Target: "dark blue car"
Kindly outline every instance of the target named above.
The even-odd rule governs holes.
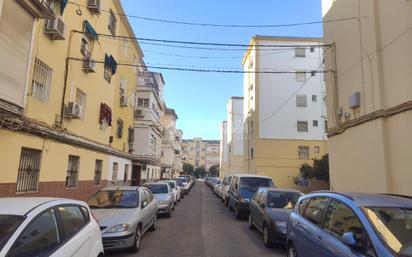
[[[247,174],[238,174],[233,176],[229,189],[228,193],[229,197],[229,205],[228,207],[230,211],[234,211],[237,219],[241,219],[243,217],[248,217],[249,213],[249,202],[256,192],[260,187],[274,187],[274,184],[271,178],[263,176],[259,176]]]
[[[408,257],[412,257],[412,198],[407,196],[355,193],[339,193],[326,191],[328,192],[317,192],[301,197],[289,219],[287,226],[287,249],[288,257]]]

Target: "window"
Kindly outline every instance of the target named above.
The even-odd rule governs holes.
[[[48,210],[35,218],[24,230],[17,240],[13,245],[10,250],[7,256],[28,256],[45,257],[50,255],[59,245],[61,241],[59,237],[59,233],[58,229],[57,222],[54,210]]]
[[[326,206],[328,202],[328,198],[324,197],[315,197],[310,200],[310,201],[304,212],[303,216],[315,224],[320,226],[321,224],[323,213]]]
[[[89,43],[86,38],[82,38],[81,41],[81,47],[80,51],[82,55],[86,57],[90,57],[90,52]]]
[[[301,159],[309,159],[310,152],[309,151],[309,146],[298,146],[298,158]]]
[[[94,183],[94,185],[101,185],[102,168],[102,165],[103,161],[101,160],[96,160],[95,165]]]
[[[124,121],[122,119],[118,118],[117,121],[117,129],[116,134],[117,138],[121,139],[123,135]]]
[[[358,240],[362,239],[363,235],[363,227],[357,217],[349,207],[342,203],[336,200],[332,200],[329,205],[325,217],[324,226],[325,230],[326,230],[339,239],[341,239],[344,233],[348,232],[352,232]]]
[[[125,164],[124,175],[124,177],[123,182],[126,183],[127,183],[128,179],[129,169],[129,165],[127,164]]]
[[[308,122],[306,121],[298,121],[297,124],[297,131],[300,132],[308,132]]]
[[[121,78],[120,80],[119,91],[119,95],[122,96],[126,96],[126,82],[124,78]]]
[[[314,146],[314,153],[320,153],[320,147],[318,146]]]
[[[74,188],[77,186],[79,167],[79,163],[80,157],[78,156],[69,155],[68,164],[68,168],[66,178],[66,187],[70,188]]]
[[[306,55],[306,49],[301,47],[297,47],[299,48],[295,48],[295,57],[305,57]]]
[[[299,205],[299,212],[302,216],[304,213],[305,209],[308,204],[310,200],[310,198],[309,198],[302,200]]]
[[[313,120],[313,127],[318,127],[318,120]]]
[[[42,151],[34,149],[26,148],[22,148],[21,151],[19,167],[18,172],[17,182],[17,186],[16,191],[19,192],[37,191],[38,189],[39,174],[40,168],[41,159]]]
[[[254,125],[253,121],[250,121],[250,134],[252,134],[253,136],[254,130]]]
[[[76,103],[77,103],[81,106],[80,111],[80,118],[83,119],[84,119],[86,111],[86,97],[87,97],[86,93],[85,93],[79,89],[76,89]]]
[[[104,76],[105,80],[109,82],[109,83],[111,82],[112,72],[112,68],[110,66],[106,66],[105,64],[104,71]]]
[[[324,121],[325,133],[328,133],[328,125],[327,120]]]
[[[310,47],[310,52],[313,53],[315,52],[315,47]]]
[[[306,73],[304,72],[296,72],[296,82],[305,82],[306,80]]]
[[[312,72],[311,70],[311,75],[312,77],[316,76],[317,72],[318,71],[313,70]]]
[[[70,238],[78,232],[86,224],[82,212],[79,207],[75,206],[59,206],[58,208],[58,212],[61,220],[61,224],[62,234],[65,238],[62,240],[66,240]]]
[[[108,28],[109,30],[113,37],[114,35],[115,37],[116,33],[117,20],[115,16],[115,15],[111,9],[110,11],[109,21]]]
[[[118,164],[117,162],[113,162],[112,177],[112,183],[117,183],[118,173]]]
[[[32,83],[32,96],[39,100],[43,102],[47,102],[48,101],[50,92],[52,76],[52,69],[44,63],[38,59],[36,57],[35,61],[33,78]]]
[[[129,46],[128,39],[124,39],[123,44],[123,53],[126,58],[128,56],[128,52]]]
[[[305,95],[296,95],[296,106],[299,107],[307,107],[307,96]]]
[[[148,203],[148,199],[146,193],[145,194],[144,190],[142,190],[141,195],[141,199],[140,202],[142,207],[143,205],[144,202]]]
[[[149,106],[149,99],[147,98],[138,98],[138,107],[148,108]]]
[[[312,95],[312,102],[317,102],[317,95]]]

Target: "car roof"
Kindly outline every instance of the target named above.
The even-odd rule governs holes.
[[[319,191],[315,193],[325,194],[331,196],[337,196],[346,198],[354,202],[357,206],[364,207],[399,207],[412,208],[412,197],[408,196],[397,195],[385,194],[361,193],[355,192],[348,192],[342,193],[330,191]]]
[[[271,179],[270,177],[258,175],[245,173],[239,173],[241,174],[236,174],[232,175],[232,177],[236,177],[235,176],[240,178],[244,177],[248,177],[261,178]]]
[[[162,181],[163,182],[152,182],[146,183],[143,185],[165,185],[169,186],[170,185],[166,182]]]
[[[264,188],[268,190],[267,191],[285,192],[291,192],[302,193],[302,192],[296,189],[290,188],[276,188],[270,187],[266,187]]]
[[[140,188],[136,186],[108,186],[110,187],[106,187],[100,190],[101,191],[111,191],[115,190],[126,191],[138,190]]]
[[[0,197],[0,214],[19,215],[25,215],[32,210],[42,205],[47,204],[52,202],[56,202],[56,204],[61,204],[65,203],[70,204],[70,203],[77,204],[85,204],[79,201],[61,198],[45,197]]]

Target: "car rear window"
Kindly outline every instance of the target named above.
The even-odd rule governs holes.
[[[13,234],[20,224],[24,221],[24,217],[23,216],[9,215],[0,215],[0,252],[9,239]]]
[[[62,230],[65,240],[73,236],[85,226],[86,222],[84,218],[84,216],[79,207],[75,206],[59,206],[58,208],[58,212],[60,216],[61,220]]]
[[[175,188],[175,183],[171,182],[168,182],[169,186],[173,189]]]
[[[260,187],[274,187],[274,185],[271,179],[266,178],[252,177],[244,177],[240,178],[240,188],[257,190]]]
[[[139,196],[136,190],[112,190],[108,191],[99,191],[87,201],[88,205],[92,208],[137,208],[139,203]]]
[[[153,194],[165,194],[169,193],[167,185],[161,184],[149,184],[144,186],[149,189]]]
[[[294,208],[301,194],[297,192],[285,192],[272,191],[268,192],[268,207],[273,208],[281,208],[290,209]]]

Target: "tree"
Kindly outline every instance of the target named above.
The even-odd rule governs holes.
[[[208,172],[211,176],[215,176],[218,177],[220,172],[220,168],[219,165],[215,164],[217,165],[214,165],[210,167]]]
[[[320,159],[315,159],[312,167],[311,165],[310,165],[306,163],[301,166],[300,169],[300,176],[305,179],[312,179],[314,178],[324,182],[328,185],[330,185],[329,170],[329,165],[328,154],[326,154]],[[295,185],[299,183],[299,178],[294,178]]]
[[[183,163],[183,170],[184,174],[190,175],[194,175],[194,166],[192,164],[188,163]]]
[[[194,171],[194,176],[197,177],[197,178],[206,176],[206,169],[202,166],[197,168]]]

